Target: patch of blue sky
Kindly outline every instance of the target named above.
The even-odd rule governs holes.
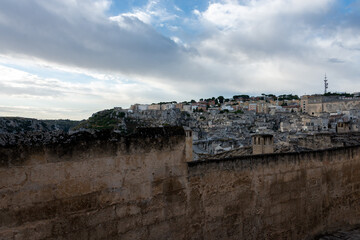
[[[340,14],[345,13],[351,13],[357,10],[358,10],[360,1],[358,0],[344,0],[336,2],[338,3],[336,11]]]
[[[110,8],[108,14],[112,16],[118,15],[124,13],[132,12],[139,9],[145,10],[148,3],[151,2],[156,2],[155,8],[165,9],[168,14],[173,15],[177,17],[167,19],[161,22],[157,21],[153,22],[153,26],[157,31],[165,36],[170,37],[176,36],[182,38],[188,38],[193,37],[193,34],[197,35],[199,31],[198,27],[194,25],[192,20],[196,18],[193,10],[197,10],[201,12],[207,9],[209,2],[208,0],[131,0],[127,1],[119,0],[113,0]]]
[[[30,66],[22,66],[14,64],[2,64],[3,66],[11,68],[25,72],[39,77],[44,79],[49,78],[57,79],[64,82],[79,83],[87,83],[92,81],[96,81],[97,79],[89,75],[78,73],[68,72],[54,69],[50,68],[46,68]]]
[[[209,0],[156,0],[158,1],[150,0],[129,0],[125,1],[121,0],[112,0],[112,4],[109,10],[109,15],[117,15],[123,13],[130,12],[134,9],[141,8],[145,7],[149,2],[158,2],[156,3],[162,6],[165,6],[168,11],[172,12],[181,10],[186,16],[192,14],[193,10],[198,9],[196,10],[202,11],[207,8],[209,4]]]
[[[355,27],[358,26],[358,21],[360,18],[359,11],[360,13],[360,1],[358,0],[341,0],[334,2],[330,11],[327,12],[327,16],[324,16],[322,20],[323,21],[323,25],[328,27],[328,31],[333,27],[338,26],[340,22],[341,23],[345,26],[351,26]]]
[[[203,0],[190,0],[186,1],[182,0],[173,0],[174,4],[178,7],[183,11],[188,14],[192,14],[192,13],[195,9],[201,12],[207,9],[208,5],[209,5],[209,1]]]
[[[112,3],[108,13],[110,16],[114,16],[118,15],[122,13],[130,12],[134,9],[136,8],[140,8],[144,6],[148,3],[148,0],[125,0],[127,1],[121,0],[112,0]]]

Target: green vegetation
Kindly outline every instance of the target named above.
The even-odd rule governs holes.
[[[166,104],[177,104],[177,101],[171,101],[167,102],[160,102],[156,104],[159,104],[161,105]]]
[[[288,94],[284,94],[277,96],[273,94],[268,94],[262,93],[261,96],[255,97],[249,97],[251,96],[245,94],[235,95],[231,98],[226,98],[223,96],[214,97],[208,98],[201,98],[200,97],[199,102],[203,102],[203,101],[208,103],[211,101],[215,101],[215,105],[221,104],[225,102],[227,102],[239,100],[245,101],[256,100],[277,100],[281,101],[288,100],[298,100],[300,99],[298,95]],[[349,97],[353,96],[352,94],[344,93],[327,93],[326,96],[330,96],[337,95]],[[190,101],[192,103],[196,103],[195,99]],[[185,100],[183,103],[187,103]]]
[[[296,100],[298,100],[301,99],[297,96],[299,95],[286,94],[282,95],[279,95],[278,98],[279,101],[288,100],[294,100],[292,99]]]
[[[241,110],[238,110],[233,113],[237,114],[241,114],[245,113]]]
[[[224,101],[224,97],[223,96],[220,96],[217,98],[219,102],[220,103],[222,104]]]
[[[98,112],[94,114],[87,120],[81,123],[73,129],[78,129],[83,128],[100,130],[109,129],[119,129],[118,125],[119,126],[122,122],[125,117],[125,113],[124,112],[120,112],[118,117],[115,112],[112,108],[111,110],[104,110],[100,112]]]
[[[349,93],[344,92],[346,93],[338,93],[334,92],[336,93],[329,92],[325,94],[322,95],[327,96],[337,96],[350,97],[354,97],[354,95]]]
[[[200,109],[198,108],[196,109],[194,109],[193,112],[204,112],[204,111],[201,107]]]
[[[222,114],[225,113],[229,113],[229,110],[225,109],[226,110],[222,110],[218,113]]]
[[[249,100],[250,96],[249,98],[249,95],[234,95],[233,98],[234,100],[241,99],[245,100],[245,101]]]

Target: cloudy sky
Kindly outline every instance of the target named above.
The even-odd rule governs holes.
[[[58,118],[79,119],[87,118],[96,111],[117,106],[126,108],[135,103],[150,103],[162,101],[181,101],[222,95],[228,97],[238,94],[257,95],[263,93],[283,94],[288,93],[303,95],[323,92],[323,80],[325,71],[329,79],[329,91],[348,92],[360,91],[360,0],[166,0],[0,0],[0,116],[17,116],[54,119]]]

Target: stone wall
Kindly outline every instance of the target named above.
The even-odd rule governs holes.
[[[357,100],[340,100],[328,102],[324,102],[320,100],[317,102],[307,103],[306,108],[306,112],[311,115],[313,115],[317,113],[326,112],[334,112],[350,110],[355,109],[360,109],[360,99],[355,99]]]
[[[322,103],[316,103],[310,104],[310,102],[307,106],[306,104],[306,112],[310,115],[316,115],[318,113],[324,112],[323,105]]]
[[[185,134],[183,128],[160,128],[143,130],[132,136],[123,137],[113,133],[81,134],[59,138],[55,143],[51,141],[43,146],[35,140],[22,145],[8,145],[0,148],[1,163],[0,174],[0,239],[140,239],[165,239],[171,237],[184,240],[184,222],[186,218],[186,162],[190,154],[185,145]]]
[[[42,146],[37,139],[0,146],[0,239],[135,239],[303,239],[325,231],[335,230],[344,226],[360,223],[360,147],[350,147],[311,152],[261,155],[196,162],[191,162],[191,134],[177,127],[139,130],[135,135],[126,137],[111,133],[81,134],[69,136],[58,136],[55,140],[50,138]]]
[[[325,231],[329,231],[346,226],[360,223],[360,147],[349,147],[336,149],[310,152],[249,156],[233,159],[189,163],[189,211],[193,217],[190,228],[192,239],[306,239]]]
[[[358,99],[356,100],[345,100],[336,102],[324,103],[323,102],[324,107],[323,107],[325,112],[331,112],[344,111],[354,109],[360,109],[360,100]]]

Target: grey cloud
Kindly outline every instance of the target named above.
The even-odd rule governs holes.
[[[69,119],[69,116],[71,116],[71,119],[75,119],[80,120],[91,115],[91,111],[75,109],[67,108],[42,107],[35,107],[13,106],[9,107],[0,105],[0,112],[1,116],[12,116],[27,117],[41,119]]]
[[[0,5],[0,53],[5,54],[34,57],[61,64],[102,71],[119,72],[134,78],[145,77],[179,89],[179,94],[185,90],[193,93],[202,88],[204,83],[208,86],[217,87],[217,83],[220,79],[227,78],[234,74],[218,71],[195,59],[201,58],[196,45],[191,45],[186,48],[177,44],[168,38],[157,32],[150,26],[133,17],[123,17],[120,26],[116,21],[111,21],[105,16],[99,14],[94,17],[91,12],[87,12],[79,6],[75,9],[67,9],[61,0],[46,1],[34,0],[1,0]],[[78,2],[92,2],[89,0],[84,0]],[[192,84],[191,89],[185,84]],[[211,61],[218,61],[216,58]]]
[[[337,58],[330,58],[327,60],[331,63],[345,63],[345,61]]]
[[[150,26],[133,17],[123,17],[121,25],[108,19],[101,11],[93,13],[93,8],[83,8],[90,0],[79,1],[83,5],[67,8],[63,0],[42,1],[38,0],[0,0],[0,53],[31,56],[66,65],[113,72],[120,72],[134,78],[141,76],[150,78],[172,86],[179,94],[196,95],[214,95],[258,87],[261,77],[264,84],[270,82],[272,71],[260,67],[268,61],[270,66],[278,67],[279,83],[272,83],[270,91],[287,85],[289,76],[294,75],[292,82],[304,82],[304,71],[309,82],[318,71],[322,72],[342,59],[349,59],[328,49],[321,49],[315,40],[319,39],[332,40],[345,28],[352,29],[357,19],[357,14],[339,19],[330,17],[336,10],[337,4],[332,5],[329,11],[308,12],[295,14],[285,12],[260,21],[252,26],[250,32],[240,27],[229,31],[212,27],[192,19],[190,23],[199,25],[204,32],[190,39],[197,39],[188,43],[189,48],[181,47],[168,38],[163,36]],[[299,62],[299,69],[292,64],[289,70],[288,62]],[[217,43],[213,46],[206,45],[209,40]],[[358,67],[348,66],[348,67],[356,72]],[[359,34],[354,27],[353,36]],[[160,91],[153,91],[157,95],[161,95]],[[151,93],[146,92],[146,97],[150,97]],[[10,88],[9,92],[19,91]],[[257,83],[251,82],[256,77]],[[328,58],[335,55],[339,58]]]
[[[63,92],[55,89],[39,87],[40,86],[30,86],[32,85],[24,86],[12,86],[4,83],[0,83],[0,94],[3,95],[15,95],[45,97],[58,97],[63,96]]]
[[[104,16],[100,16],[94,19],[89,17],[91,13],[83,13],[83,9],[78,9],[74,12],[69,11],[58,1],[48,1],[22,0],[17,1],[9,0],[1,0],[0,5],[0,13],[2,21],[0,21],[0,52],[6,54],[17,54],[34,56],[58,63],[80,67],[104,70],[120,71],[124,73],[134,73],[147,74],[156,72],[160,65],[165,69],[174,69],[174,65],[181,60],[181,49],[174,42],[158,33],[153,29],[136,18],[128,17],[122,19],[129,28],[122,28],[115,22],[110,21]],[[61,14],[51,11],[51,8],[58,8],[63,7]]]

